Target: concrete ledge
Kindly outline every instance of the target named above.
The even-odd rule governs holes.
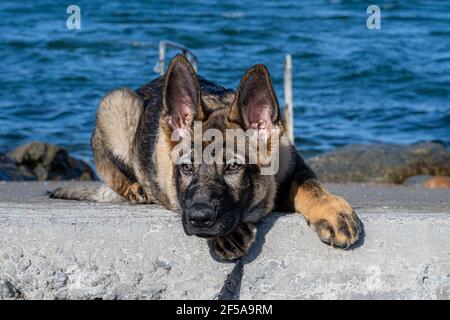
[[[132,206],[125,204],[104,204],[48,200],[43,192],[65,183],[35,183],[0,183],[0,298],[57,299],[208,299],[219,292],[227,275],[235,265],[215,262],[210,256],[205,240],[183,234],[180,219],[177,215],[158,206]],[[450,192],[446,190],[431,190],[409,187],[362,185],[329,185],[331,190],[348,198],[359,214],[364,224],[365,236],[360,245],[350,251],[333,249],[321,243],[298,215],[272,215],[261,226],[257,244],[244,262],[244,272],[239,295],[241,299],[343,299],[353,298],[370,299],[384,298],[403,299],[450,299]]]

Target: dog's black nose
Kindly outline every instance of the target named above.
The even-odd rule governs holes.
[[[186,213],[187,220],[192,226],[197,227],[210,227],[215,223],[216,219],[216,211],[214,207],[208,204],[200,203],[196,203],[189,208]]]

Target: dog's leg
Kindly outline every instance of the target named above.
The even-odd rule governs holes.
[[[152,202],[150,196],[149,198],[141,185],[133,179],[132,179],[125,173],[126,169],[121,169],[110,159],[110,155],[106,151],[102,142],[98,136],[95,133],[92,140],[92,145],[96,164],[97,172],[104,182],[110,188],[130,203],[133,204],[143,204]]]
[[[322,184],[316,179],[316,175],[306,164],[299,154],[297,154],[296,161],[296,167],[290,187],[289,197],[287,202],[283,207],[287,210],[294,210],[303,215],[307,223],[317,234],[322,241],[335,247],[347,248],[356,242],[359,238],[361,230],[361,222],[349,204],[344,198],[336,196],[328,192]]]
[[[290,197],[296,212],[303,214],[308,224],[318,235],[322,241],[334,247],[347,248],[359,239],[360,229],[360,221],[353,209],[344,198],[331,194],[314,178],[305,179],[298,177],[292,184],[290,192]]]
[[[101,102],[97,111],[96,126],[92,140],[92,146],[97,169],[97,172],[108,186],[127,200],[132,204],[141,204],[154,202],[148,189],[146,191],[136,178],[134,171],[135,163],[135,136],[138,125],[143,109],[142,101],[137,94],[128,89],[117,89],[108,94]]]
[[[232,261],[238,259],[247,254],[247,253],[251,246],[254,242],[256,238],[256,234],[257,230],[256,226],[250,223],[242,223],[231,233],[226,236],[208,239],[208,244],[212,255],[215,260],[222,261]]]
[[[103,98],[98,107],[95,128],[92,138],[92,146],[97,172],[108,187],[60,188],[50,193],[50,197],[54,198],[80,200],[105,201],[115,201],[126,200],[133,204],[144,203],[152,203],[153,201],[149,191],[144,189],[137,180],[134,172],[135,158],[134,153],[135,135],[143,109],[142,102],[138,95],[131,90],[122,88],[112,91]]]
[[[48,192],[50,198],[58,199],[73,200],[85,201],[106,202],[112,203],[121,202],[125,200],[124,198],[114,191],[105,185],[94,185],[96,186],[72,187],[63,187],[55,189],[54,191]]]

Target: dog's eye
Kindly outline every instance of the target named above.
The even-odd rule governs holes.
[[[182,164],[181,165],[181,169],[184,173],[189,174],[191,174],[194,170],[194,168],[192,164],[184,163]]]
[[[228,173],[232,173],[238,171],[241,167],[241,165],[235,162],[233,163],[228,164],[225,168],[225,172]]]

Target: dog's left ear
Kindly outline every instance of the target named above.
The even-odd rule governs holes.
[[[243,126],[245,130],[250,129],[258,129],[260,133],[268,137],[274,127],[282,127],[280,110],[275,92],[273,88],[269,72],[265,66],[261,64],[257,64],[250,68],[242,78],[236,94],[235,100],[232,104],[228,118],[233,122],[239,123]]]

